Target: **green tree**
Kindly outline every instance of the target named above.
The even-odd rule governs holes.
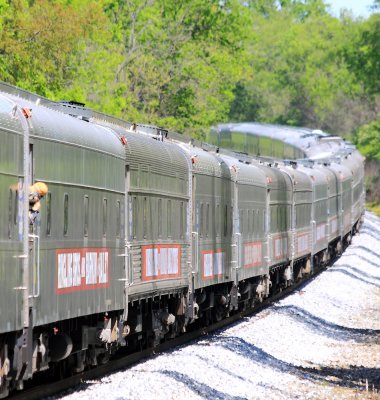
[[[252,120],[315,127],[342,134],[353,131],[363,123],[368,123],[375,115],[373,104],[365,95],[345,57],[345,49],[355,38],[362,27],[363,21],[353,19],[347,15],[340,19],[335,18],[327,13],[322,2],[308,2],[289,1],[281,3],[281,8],[271,10],[269,15],[255,14],[252,30],[254,34],[248,44],[252,79],[240,82],[235,89],[235,98],[230,111],[230,119],[235,120]]]
[[[210,125],[225,119],[228,114],[229,105],[233,98],[233,89],[236,82],[242,76],[244,69],[244,26],[240,23],[249,17],[246,7],[242,6],[239,1],[226,1],[222,3],[216,0],[203,0],[175,2],[162,0],[152,1],[116,1],[108,1],[106,12],[112,22],[113,35],[119,46],[123,59],[116,72],[114,92],[119,109],[118,114],[130,115],[133,119],[166,126],[172,129],[194,133],[207,130]]]
[[[363,84],[366,91],[371,95],[380,93],[380,13],[376,13],[371,15],[369,19],[363,23],[361,29],[357,32],[357,36],[349,43],[347,43],[345,54],[349,66],[356,76],[359,82]],[[376,7],[380,7],[378,2]]]
[[[90,8],[86,2],[79,4],[66,4],[62,1],[37,0],[30,2],[23,0],[6,1],[7,13],[2,22],[3,28],[0,34],[0,53],[2,57],[1,79],[37,93],[54,98],[65,91],[76,80],[80,81],[81,74],[87,65],[81,64],[89,51],[88,40],[93,38],[97,35],[98,25],[107,22],[103,15],[101,7],[95,4]]]
[[[362,154],[370,159],[380,160],[380,120],[376,120],[361,127],[357,132],[355,141],[359,149]]]

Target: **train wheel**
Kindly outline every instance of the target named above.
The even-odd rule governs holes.
[[[213,312],[213,318],[214,322],[218,322],[222,320],[223,319],[225,315],[225,311],[223,307],[217,306],[218,307],[214,307]]]
[[[0,399],[3,398],[7,397],[9,393],[9,381],[7,378],[10,368],[10,362],[7,356],[7,347],[6,345],[1,349],[0,354]]]

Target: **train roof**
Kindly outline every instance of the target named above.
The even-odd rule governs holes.
[[[39,136],[47,138],[53,141],[57,141],[82,147],[109,154],[120,158],[124,158],[124,152],[118,136],[113,129],[103,126],[92,124],[80,119],[68,117],[67,115],[45,107],[38,99],[34,101],[30,98],[26,98],[12,94],[1,92],[0,86],[0,117],[3,125],[20,132],[21,127],[15,106],[31,110],[32,116],[30,126],[30,134],[37,137]]]
[[[111,143],[99,145],[105,128],[116,137],[120,137],[123,131],[133,131],[139,134],[148,135],[162,141],[166,140],[188,144],[192,147],[210,151],[224,150],[228,153],[239,158],[246,156],[248,158],[257,157],[278,160],[291,159],[295,160],[310,159],[319,163],[330,162],[332,157],[337,160],[353,153],[357,153],[355,146],[339,137],[330,134],[317,129],[285,126],[252,122],[220,124],[212,128],[207,138],[208,144],[156,126],[132,123],[85,107],[83,104],[72,101],[66,101],[56,102],[5,83],[0,82],[0,91],[7,97],[20,104],[29,104],[33,109],[33,116],[35,110],[46,109],[43,124],[52,127],[52,129],[47,128],[51,135],[60,135],[56,125],[61,125],[58,115],[62,115],[62,124],[70,124],[74,133],[73,139],[78,141],[83,145],[89,145],[95,149],[113,152],[120,154],[120,149],[110,149]],[[227,141],[237,133],[237,143],[233,143],[233,140]],[[72,116],[72,120],[77,122],[68,122],[70,119],[64,117],[65,113]],[[54,117],[49,117],[50,110],[55,110]],[[242,140],[247,140],[244,144],[238,142]],[[68,134],[66,128],[62,135]],[[258,142],[253,144],[252,139]],[[33,122],[38,119],[34,117]],[[86,128],[85,123],[89,123]]]
[[[149,165],[158,174],[165,176],[175,176],[179,175],[187,178],[188,163],[186,154],[182,149],[172,143],[158,140],[154,140],[154,137],[148,137],[134,132],[130,132],[123,130],[117,130],[118,134],[125,137],[125,156],[127,164],[142,165]]]
[[[208,175],[230,179],[231,177],[230,171],[226,163],[215,153],[205,151],[201,148],[183,144],[181,147],[186,151],[191,159],[192,163],[192,168],[194,172],[200,174],[204,175]]]
[[[231,172],[231,177],[238,182],[244,184],[248,184],[260,187],[266,188],[267,185],[266,178],[264,171],[257,165],[253,164],[247,164],[241,161],[239,161],[234,157],[227,155],[221,155],[221,157],[228,166]]]
[[[290,156],[289,158],[308,158],[317,160],[327,158],[334,154],[344,151],[352,151],[356,148],[351,143],[347,143],[341,138],[322,131],[317,129],[276,125],[251,122],[245,122],[243,123],[238,123],[220,124],[213,128],[209,138],[212,143],[222,145],[224,139],[228,144],[228,135],[239,133],[245,135],[247,140],[245,151],[249,154],[251,149],[249,142],[250,137],[269,139],[274,142],[277,141],[286,144],[300,151],[294,152],[294,157]],[[263,145],[256,150],[261,156],[276,156],[275,145],[272,145],[273,154],[267,154],[263,153]],[[235,146],[232,138],[231,147]],[[240,146],[239,150],[244,151]],[[286,149],[284,153],[286,156]]]

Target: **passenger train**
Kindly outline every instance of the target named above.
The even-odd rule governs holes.
[[[0,89],[0,397],[7,397],[12,390],[23,390],[24,382],[43,371],[76,373],[105,362],[120,348],[141,349],[163,342],[197,326],[211,324],[235,312],[253,307],[264,299],[314,273],[343,251],[359,228],[364,214],[364,159],[352,145],[337,137],[308,129],[249,123],[219,125],[211,131],[206,144],[151,126],[132,124],[86,108],[82,104],[71,102],[56,102],[2,83]],[[28,217],[28,189],[34,182],[43,182],[49,187],[36,220],[32,225]]]

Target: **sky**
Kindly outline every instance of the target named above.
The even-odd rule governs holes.
[[[339,16],[340,9],[344,8],[348,9],[352,11],[355,17],[367,17],[370,15],[369,6],[373,5],[374,1],[372,0],[325,0],[325,2],[331,5],[331,10],[334,15]]]

